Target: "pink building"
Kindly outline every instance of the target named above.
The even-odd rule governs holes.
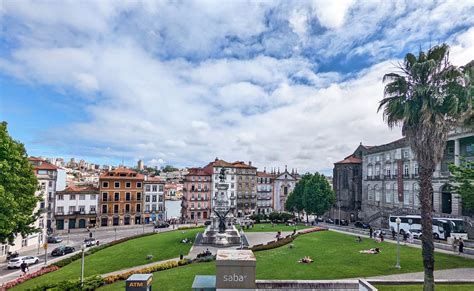
[[[184,180],[182,204],[181,214],[183,219],[188,221],[201,220],[205,220],[209,218],[211,214],[211,194],[212,172],[212,167],[208,167],[204,168],[188,168],[189,173],[184,176]]]

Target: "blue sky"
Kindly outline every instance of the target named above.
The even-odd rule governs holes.
[[[369,145],[386,143],[400,136],[400,130],[388,130],[376,109],[383,92],[382,78],[407,53],[429,48],[433,43],[448,42],[451,46],[451,60],[461,66],[474,58],[474,1],[226,1],[114,1],[4,1],[0,10],[2,28],[0,32],[0,119],[8,121],[10,133],[25,144],[30,155],[84,158],[97,163],[117,164],[123,160],[130,166],[140,158],[150,165],[200,166],[217,157],[229,160],[253,161],[257,166],[297,168],[301,170],[331,172],[332,164],[350,153],[361,142]]]

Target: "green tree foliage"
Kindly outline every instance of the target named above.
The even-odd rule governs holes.
[[[177,171],[180,169],[174,167],[170,165],[166,165],[166,166],[162,168],[162,171],[166,173],[166,172],[170,172]]]
[[[286,210],[291,212],[296,210],[298,212],[304,211],[308,214],[322,215],[331,208],[335,201],[335,195],[324,175],[318,173],[312,174],[306,173],[308,174],[303,175],[296,185],[294,190],[288,197],[286,205]]]
[[[35,196],[35,192],[37,188],[37,180],[32,167],[29,162],[23,144],[13,140],[8,134],[6,121],[0,124],[0,243],[13,243],[15,236],[20,234],[24,236],[29,235],[37,230],[30,225],[38,218],[39,212],[33,213],[36,206],[40,198]]]
[[[453,182],[451,186],[454,191],[462,197],[463,209],[470,211],[474,211],[474,162],[463,159],[460,166],[456,166],[452,164],[448,167],[452,175],[449,179]]]
[[[384,98],[380,101],[379,110],[383,110],[384,118],[389,127],[401,126],[403,134],[407,139],[419,165],[419,175],[421,215],[422,219],[422,252],[424,268],[424,291],[434,290],[434,248],[432,230],[432,200],[433,194],[432,181],[435,168],[442,158],[449,131],[462,123],[466,124],[472,116],[473,82],[473,61],[462,67],[453,66],[449,60],[449,47],[446,43],[432,47],[428,52],[421,51],[416,55],[410,53],[406,54],[404,62],[398,65],[396,72],[385,74],[383,80],[387,83],[384,90]]]

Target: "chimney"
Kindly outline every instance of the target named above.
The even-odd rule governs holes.
[[[252,166],[252,162],[250,161],[248,162],[249,166]]]
[[[216,156],[215,161],[218,161],[218,157],[217,158]]]
[[[266,173],[266,167],[264,167],[264,171],[262,172]]]
[[[285,173],[287,170],[287,165],[285,165]]]

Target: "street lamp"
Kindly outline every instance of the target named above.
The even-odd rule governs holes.
[[[400,226],[401,220],[398,216],[395,221],[397,225],[397,258],[395,267],[396,269],[400,269],[401,268],[400,263],[400,238],[399,240]]]
[[[85,248],[86,248],[85,244],[81,244],[81,251],[82,255],[81,264],[81,287],[83,286],[84,278],[84,256]]]
[[[338,213],[339,211],[338,216],[339,226],[341,226],[341,200],[339,200],[337,201],[338,207]]]

